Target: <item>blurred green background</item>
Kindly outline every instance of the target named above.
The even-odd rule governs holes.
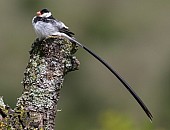
[[[76,54],[81,63],[80,70],[75,72],[69,73],[65,78],[64,85],[61,92],[61,98],[58,105],[58,109],[62,109],[62,111],[57,113],[56,124],[56,130],[120,130],[170,130],[170,82],[169,78],[170,74],[170,63],[169,59],[170,51],[170,1],[166,0],[76,0],[10,0],[1,0],[0,3],[0,76],[0,95],[3,95],[6,103],[15,108],[16,100],[22,93],[22,87],[21,83],[26,66],[29,59],[29,51],[32,43],[36,37],[30,21],[39,9],[46,8],[50,9],[53,13],[54,17],[64,22],[75,33],[78,40],[90,48],[106,60],[110,64],[131,84],[133,88],[146,104],[149,108],[154,116],[153,123],[150,123],[149,120],[137,103],[117,79],[102,65],[86,52],[80,48]]]

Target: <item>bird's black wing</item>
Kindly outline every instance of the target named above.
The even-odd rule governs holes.
[[[36,19],[38,21],[39,20],[40,22],[40,20],[47,23],[51,23],[51,24],[58,29],[55,29],[62,33],[64,33],[70,37],[73,37],[74,33],[69,30],[68,27],[65,26],[64,23],[63,23],[60,21],[56,19],[55,19],[51,16],[47,18],[42,18],[40,17]],[[33,21],[35,22],[35,20]]]
[[[62,28],[61,29],[60,27],[59,32],[64,33],[71,37],[73,37],[74,33],[72,32],[68,29],[64,27]]]

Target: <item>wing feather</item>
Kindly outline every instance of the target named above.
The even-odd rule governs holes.
[[[60,32],[64,33],[71,37],[73,37],[74,33],[72,32],[67,28],[63,27],[64,28],[60,28],[59,31]]]

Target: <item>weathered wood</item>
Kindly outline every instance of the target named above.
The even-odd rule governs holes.
[[[73,54],[78,50],[76,44],[72,43],[68,40],[62,37],[54,36],[55,37],[50,37],[42,41],[37,40],[32,44],[32,48],[30,52],[30,59],[26,68],[22,84],[24,87],[22,95],[18,99],[18,101],[14,110],[6,106],[0,105],[0,128],[21,129],[36,129],[49,130],[53,130],[55,126],[55,118],[57,110],[57,104],[59,100],[60,96],[60,90],[63,85],[64,77],[68,72],[73,71],[78,69],[80,63]]]

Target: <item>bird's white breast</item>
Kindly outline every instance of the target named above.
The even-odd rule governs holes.
[[[38,35],[39,40],[41,40],[51,35],[56,35],[57,31],[58,33],[58,28],[57,28],[50,23],[46,23],[41,21],[37,21],[39,22],[33,23],[33,26],[35,30],[37,37]]]

